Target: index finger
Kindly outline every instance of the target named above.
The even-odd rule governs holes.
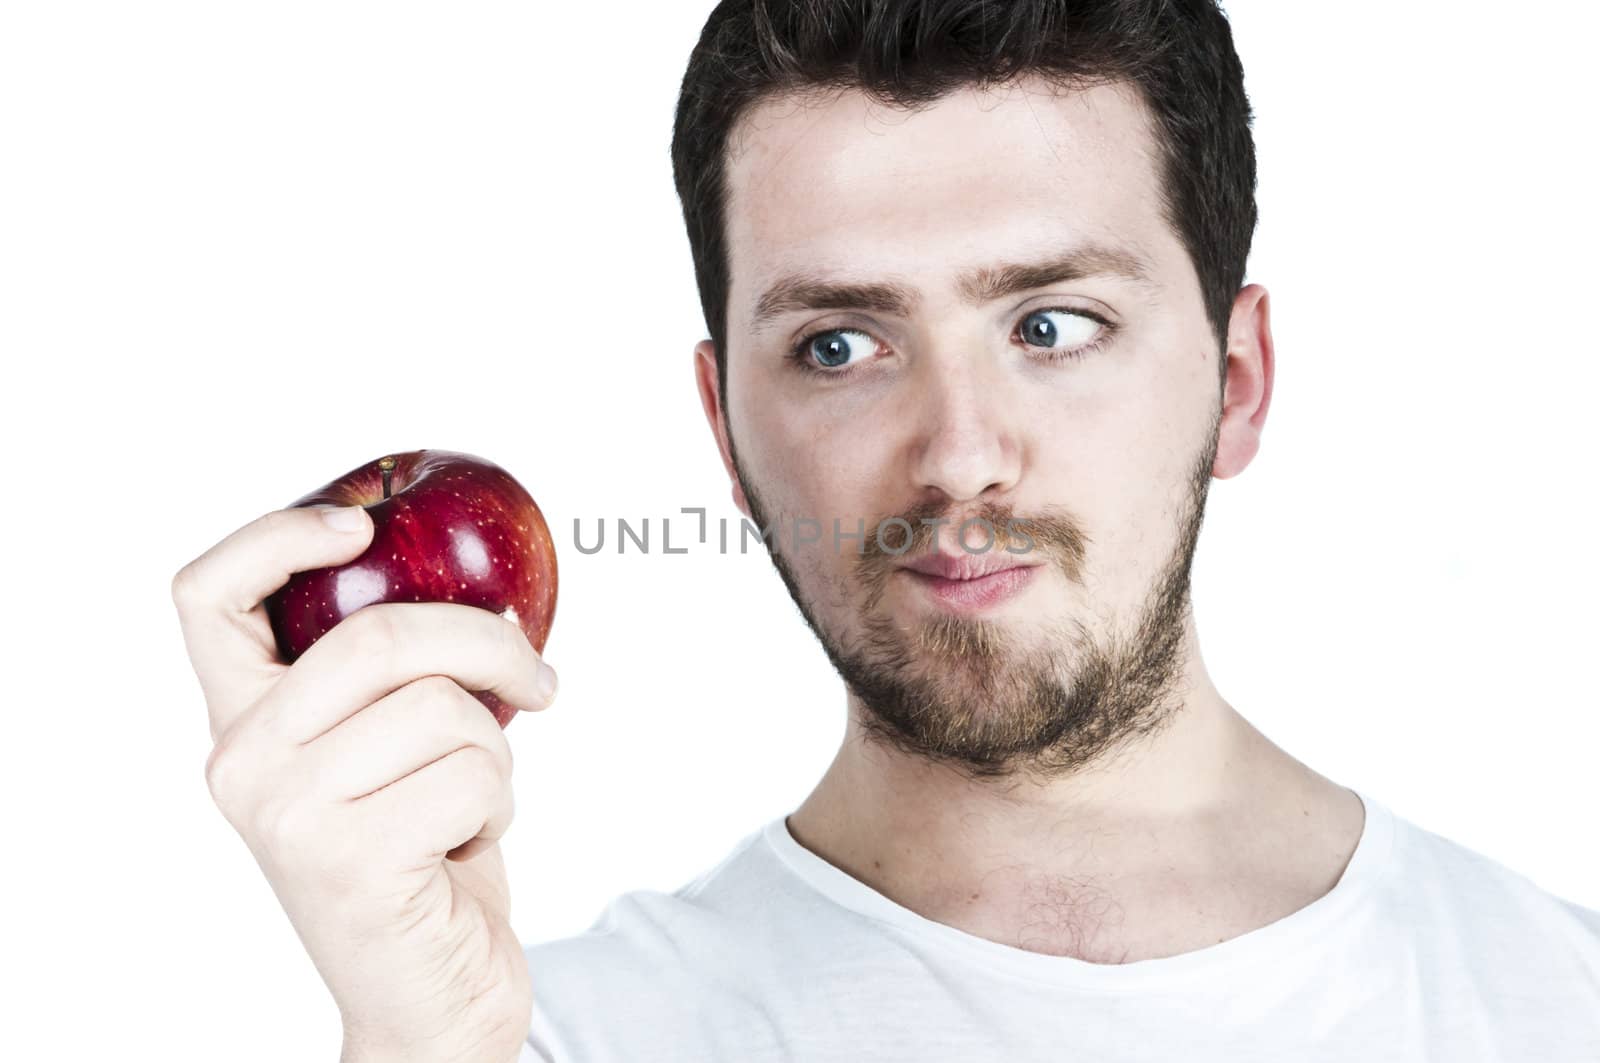
[[[540,685],[542,658],[516,623],[480,607],[448,602],[385,603],[369,604],[344,619],[305,652],[275,686],[270,700],[262,706],[260,726],[301,744],[309,742],[386,695],[425,675],[452,677],[468,692],[489,691],[514,708],[532,711],[546,707],[553,696]]]

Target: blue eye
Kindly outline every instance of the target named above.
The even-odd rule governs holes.
[[[871,356],[876,343],[868,333],[853,329],[832,329],[812,334],[801,341],[794,353],[807,368],[815,368],[811,361],[828,369],[833,369]],[[860,338],[853,341],[850,337]]]
[[[1101,325],[1100,321],[1086,313],[1059,309],[1046,309],[1028,314],[1021,323],[1020,332],[1022,339],[1030,345],[1054,349],[1065,337],[1067,349],[1076,348],[1088,342]]]

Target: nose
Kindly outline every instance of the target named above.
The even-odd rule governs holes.
[[[919,495],[931,497],[941,494],[957,504],[984,497],[1008,494],[1017,484],[1023,460],[1014,408],[999,377],[991,377],[983,359],[973,358],[925,366],[924,378],[916,390],[910,465],[913,488]]]

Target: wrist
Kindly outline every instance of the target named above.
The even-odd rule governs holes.
[[[517,1063],[522,1058],[521,1047],[526,1034],[518,1037],[515,1046],[510,1046],[508,1038],[495,1034],[479,1038],[470,1044],[442,1044],[438,1043],[399,1045],[380,1041],[346,1028],[343,1033],[339,1063]]]

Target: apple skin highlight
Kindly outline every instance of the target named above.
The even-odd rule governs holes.
[[[441,450],[420,450],[390,455],[362,465],[292,503],[288,509],[322,505],[362,505],[375,525],[368,550],[347,564],[297,573],[263,602],[281,657],[290,664],[345,617],[376,602],[451,602],[488,609],[517,624],[536,651],[542,653],[554,616],[558,584],[555,548],[541,511],[526,489],[498,465],[470,454]],[[492,713],[504,728],[519,710],[488,691],[472,692]]]

